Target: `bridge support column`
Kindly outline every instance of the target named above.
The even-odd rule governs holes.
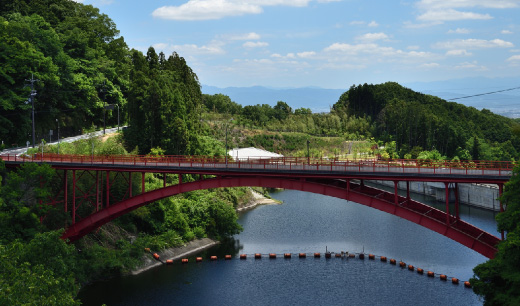
[[[99,211],[100,198],[99,181],[99,172],[97,169],[96,174],[96,201],[95,199],[96,207],[96,212]]]
[[[446,223],[449,227],[450,223],[450,219],[449,202],[449,183],[445,182],[445,192],[446,210]]]
[[[145,172],[141,172],[141,194],[145,193]]]
[[[73,180],[73,186],[72,191],[73,193],[72,198],[73,196],[72,203],[72,224],[75,224],[76,203],[76,170],[72,170]]]
[[[64,211],[67,212],[68,210],[68,171],[66,170],[64,170],[64,206]]]
[[[454,188],[455,196],[455,203],[456,217],[457,221],[460,220],[459,205],[459,196],[458,187],[458,183],[455,183],[455,190]]]
[[[132,191],[132,172],[129,172],[129,180],[128,178],[129,184],[129,198],[131,198],[133,196]]]
[[[499,185],[498,183],[499,191],[499,199],[502,196],[503,190],[504,185],[501,182]],[[500,206],[500,212],[504,212],[504,209],[503,204],[501,199],[499,200]],[[501,238],[503,241],[505,237],[504,232],[502,229],[501,234]]]
[[[110,205],[109,201],[110,199],[110,171],[106,171],[106,202],[105,207],[109,207]]]
[[[398,185],[399,181],[393,181],[394,183],[394,203],[397,207],[399,203],[398,200]]]
[[[179,182],[177,183],[182,184],[182,179],[183,181],[182,176],[182,174],[178,174],[178,178]]]
[[[166,173],[163,173],[163,188],[166,187]]]
[[[410,182],[408,181],[406,181],[407,194],[407,198],[406,199],[408,203],[411,199],[410,194]]]

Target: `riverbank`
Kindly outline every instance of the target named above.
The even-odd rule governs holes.
[[[180,247],[170,248],[157,253],[160,257],[160,261],[155,259],[149,254],[144,255],[142,263],[137,269],[133,270],[130,274],[135,275],[155,267],[162,265],[164,261],[169,259],[174,260],[178,260],[184,257],[186,257],[202,251],[211,247],[219,243],[220,242],[209,238],[204,238],[195,240],[189,242]],[[236,209],[237,212],[252,209],[259,205],[265,205],[280,204],[283,202],[266,197],[260,193],[252,189],[252,200]]]
[[[162,261],[168,260],[169,259],[173,260],[177,260],[190,255],[200,252],[213,246],[219,243],[218,241],[208,238],[203,238],[201,239],[193,240],[180,247],[170,248],[157,253]],[[136,269],[131,272],[132,275],[136,275],[140,273],[163,264],[163,262],[154,259],[150,254],[146,254],[143,258],[143,262],[140,267]]]
[[[252,209],[259,205],[265,205],[282,204],[282,202],[271,198],[266,197],[260,193],[252,189],[251,188],[252,196],[252,200],[249,202],[242,206],[237,207],[236,212],[241,212],[247,210]]]

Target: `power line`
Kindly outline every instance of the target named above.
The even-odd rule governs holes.
[[[455,98],[449,99],[447,100],[455,100],[467,98],[481,96],[486,95],[503,92],[510,91],[518,89],[520,89],[520,87],[515,87],[513,88],[512,88],[496,91],[484,93],[472,95]]]

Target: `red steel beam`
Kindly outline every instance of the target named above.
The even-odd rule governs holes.
[[[322,194],[348,200],[380,210],[400,217],[430,229],[456,241],[476,251],[489,258],[493,258],[496,252],[496,245],[500,240],[496,237],[463,221],[458,221],[451,225],[445,222],[446,213],[421,203],[411,200],[407,202],[405,198],[399,196],[399,200],[407,205],[395,205],[392,201],[394,194],[366,186],[345,192],[345,188],[339,187],[326,183],[311,182],[306,180],[268,177],[251,177],[222,177],[174,185],[141,194],[122,201],[89,216],[74,224],[67,229],[62,238],[72,241],[79,239],[84,235],[114,219],[138,208],[163,198],[190,191],[222,187],[258,186],[263,187],[291,189]]]

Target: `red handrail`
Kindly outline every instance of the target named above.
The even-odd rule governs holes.
[[[324,159],[292,157],[267,158],[263,157],[242,159],[236,160],[229,158],[210,156],[193,156],[171,155],[160,156],[140,155],[69,155],[49,153],[39,153],[32,155],[0,155],[0,159],[7,161],[38,162],[95,164],[127,164],[136,165],[140,164],[182,167],[183,163],[193,167],[194,163],[204,168],[226,167],[231,168],[251,168],[260,167],[266,169],[270,166],[277,169],[298,170],[321,170],[343,168],[345,172],[355,167],[359,171],[381,172],[383,166],[387,172],[396,172],[405,173],[407,169],[415,169],[415,173],[430,172],[435,174],[448,172],[452,174],[459,172],[467,175],[476,170],[482,175],[510,175],[515,163],[508,161],[456,161],[414,160],[399,159],[393,160],[364,159],[360,160],[333,160]],[[307,167],[311,165],[316,167]]]

